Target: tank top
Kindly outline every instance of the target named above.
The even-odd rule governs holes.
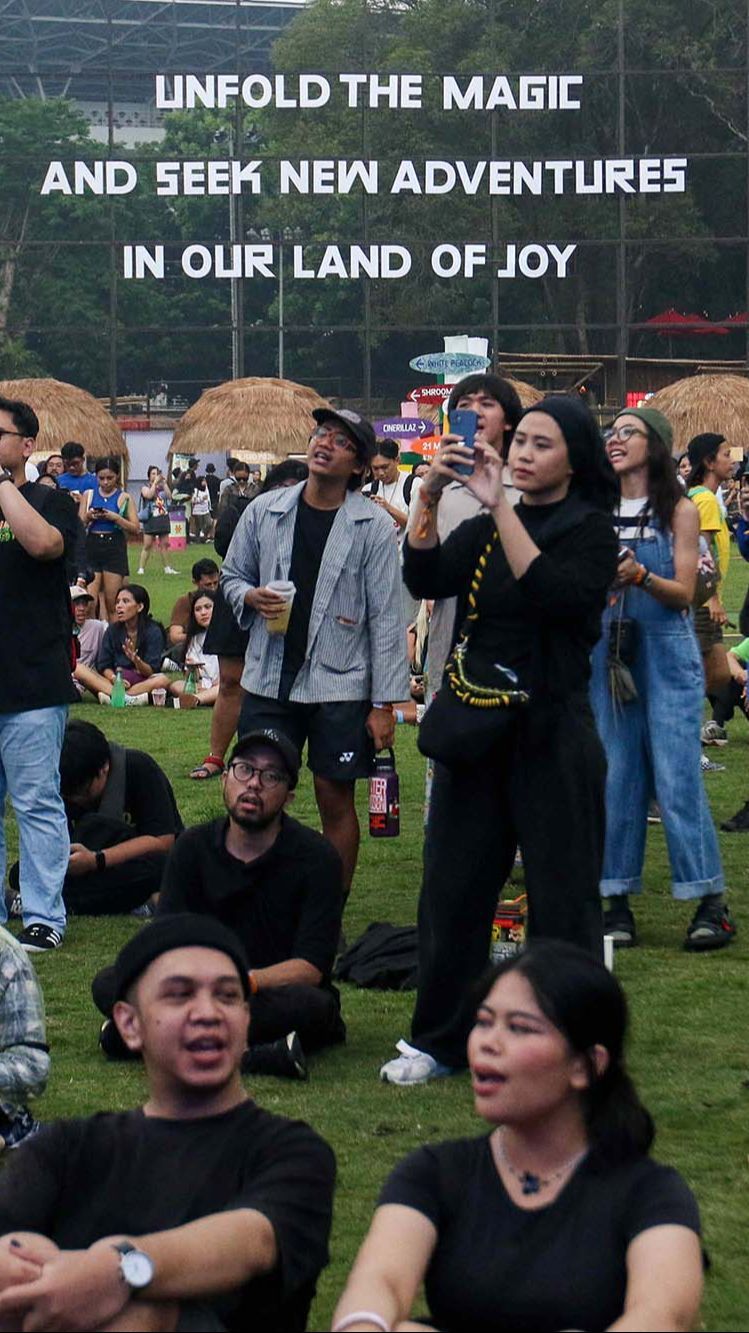
[[[102,495],[97,481],[94,486],[91,496],[89,508],[94,509],[101,508],[113,513],[119,512],[121,502],[124,492],[119,489],[107,496]],[[89,532],[110,534],[121,530],[114,522],[104,519],[97,519],[89,525]]]

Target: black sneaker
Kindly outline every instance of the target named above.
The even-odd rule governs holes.
[[[57,949],[62,945],[63,937],[57,930],[42,923],[37,922],[30,925],[22,931],[18,937],[18,942],[28,953],[47,952]]]
[[[721,895],[713,895],[702,899],[687,930],[684,949],[688,951],[708,951],[720,949],[730,944],[736,934],[736,927],[724,902]]]
[[[606,905],[603,916],[604,924],[604,934],[613,938],[614,949],[630,948],[636,945],[636,927],[635,920],[628,903],[628,899],[626,895],[608,897],[605,901]]]
[[[137,1060],[141,1058],[140,1053],[131,1051],[124,1042],[113,1019],[109,1018],[102,1023],[99,1034],[98,1043],[107,1060],[116,1061]]]
[[[307,1063],[302,1047],[296,1032],[290,1032],[284,1037],[273,1042],[260,1044],[250,1048],[245,1054],[242,1061],[242,1073],[254,1075],[268,1075],[305,1081],[308,1077]]]
[[[728,832],[749,832],[749,800],[735,815],[720,824],[720,830]]]

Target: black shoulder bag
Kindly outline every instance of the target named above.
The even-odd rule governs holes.
[[[467,765],[480,758],[501,741],[513,726],[519,710],[529,704],[530,694],[519,687],[517,678],[510,668],[495,664],[501,682],[494,687],[471,681],[468,673],[467,658],[471,629],[478,619],[477,597],[489,557],[498,539],[496,528],[480,557],[472,579],[468,596],[469,611],[456,644],[446,664],[442,685],[427,709],[419,727],[418,746],[423,755],[450,766]]]

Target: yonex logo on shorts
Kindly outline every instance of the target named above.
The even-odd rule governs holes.
[[[354,752],[343,752],[339,757],[339,763],[348,763],[352,761],[354,757]]]

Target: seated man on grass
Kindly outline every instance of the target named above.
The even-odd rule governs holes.
[[[175,603],[171,613],[167,634],[168,645],[175,646],[185,641],[192,608],[191,597],[189,592],[180,596]],[[220,573],[217,563],[208,557],[193,563],[191,574],[195,591],[216,593],[219,587]]]
[[[69,913],[95,915],[134,912],[150,916],[150,911],[140,911],[158,891],[167,856],[183,826],[170,783],[154,759],[146,753],[122,747],[111,741],[92,723],[74,719],[67,726],[60,759],[60,785],[71,834],[71,854],[62,894]]]
[[[135,1111],[99,1114],[49,1125],[15,1153],[0,1179],[0,1327],[99,1330],[260,1330],[270,1333],[304,1330],[317,1276],[326,1263],[335,1169],[332,1151],[307,1125],[268,1113],[257,1106],[242,1088],[240,1066],[250,1022],[248,964],[239,941],[217,921],[182,913],[153,923],[125,944],[115,964],[115,1021],[128,1048],[143,1055],[148,1087],[147,1104]]]
[[[30,1097],[41,1095],[46,1086],[50,1062],[46,1041],[43,998],[36,974],[27,954],[15,938],[0,926],[0,1151],[15,1147],[39,1128],[27,1106]]]
[[[157,914],[191,911],[215,918],[238,934],[250,961],[250,983],[253,993],[253,1024],[244,1070],[249,1073],[306,1078],[306,1053],[346,1040],[338,993],[329,980],[340,933],[343,904],[342,865],[337,852],[323,836],[286,815],[298,777],[301,757],[291,741],[279,732],[269,729],[248,734],[237,742],[222,780],[227,815],[185,831],[178,839],[166,865]],[[111,1013],[111,970],[104,970],[93,982],[94,1000],[103,1013]],[[115,1058],[124,1054],[111,1020],[102,1028],[101,1045],[105,1053]]]

